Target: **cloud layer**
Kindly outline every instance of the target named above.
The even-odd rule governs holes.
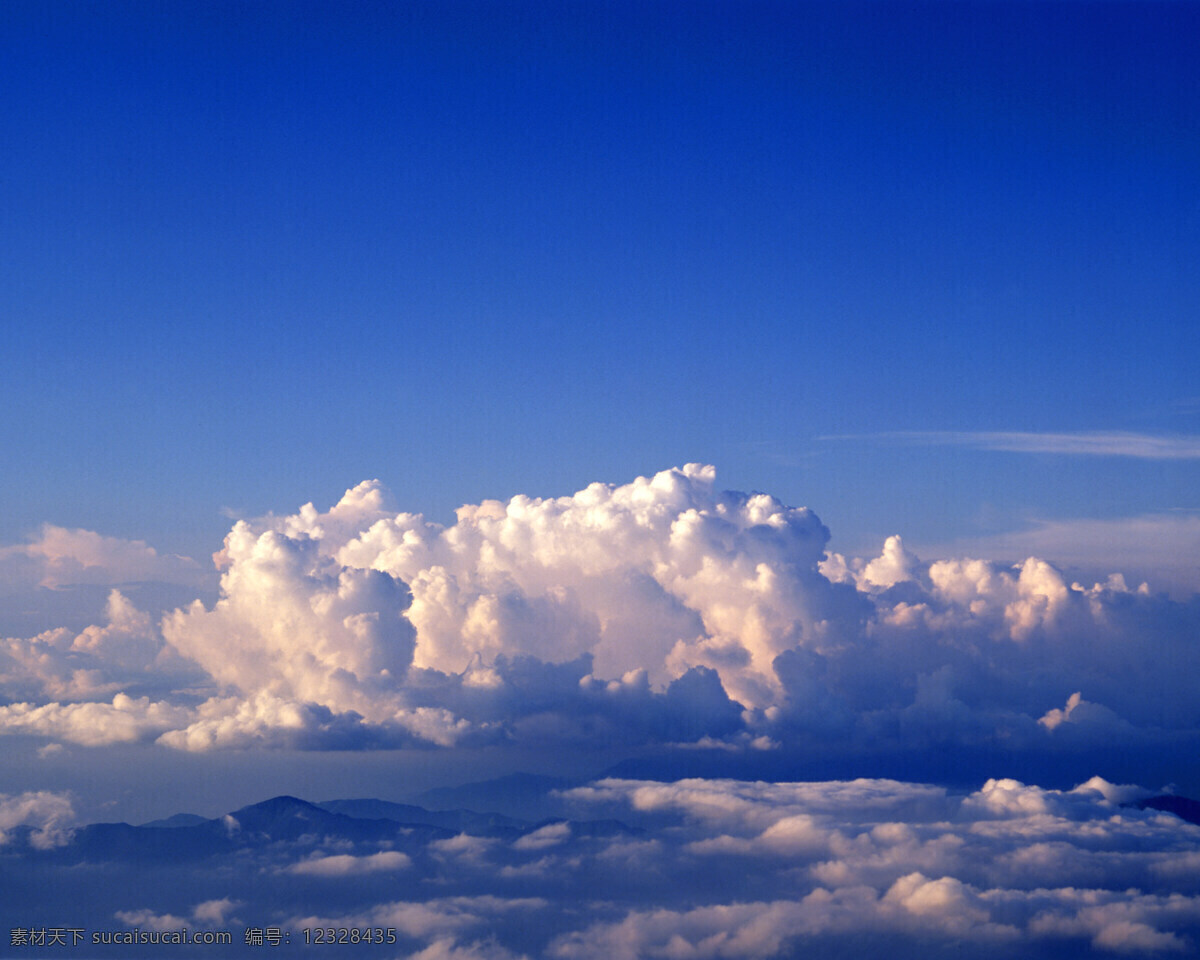
[[[865,938],[898,957],[965,942],[982,955],[1050,956],[1086,945],[1099,952],[1184,954],[1193,948],[1200,908],[1192,847],[1200,840],[1200,830],[1174,818],[1119,806],[1142,792],[1095,778],[1070,791],[1047,790],[1012,780],[990,780],[969,795],[953,795],[940,788],[884,780],[814,783],[753,783],[723,780],[689,780],[672,783],[607,780],[571,792],[583,802],[623,805],[633,813],[681,815],[672,844],[656,848],[653,857],[668,870],[747,878],[744,894],[735,900],[632,910],[558,938],[548,952],[558,957],[767,957],[790,954],[789,944],[825,937]]]
[[[160,930],[234,928],[237,942],[221,956],[244,956],[240,926],[274,926],[290,935],[290,944],[271,949],[284,957],[307,952],[301,931],[379,931],[392,939],[359,942],[354,953],[366,957],[529,958],[726,958],[738,960],[857,954],[905,959],[964,953],[986,958],[1167,957],[1194,955],[1200,943],[1200,828],[1168,813],[1136,806],[1148,791],[1094,777],[1070,789],[1051,789],[997,777],[965,790],[880,778],[810,782],[691,778],[669,782],[607,777],[557,794],[573,819],[544,821],[478,817],[466,833],[428,825],[419,807],[405,808],[406,823],[334,815],[294,798],[278,798],[190,828],[146,827],[132,846],[134,828],[108,824],[65,830],[72,811],[64,798],[49,793],[0,798],[8,895],[28,899],[20,877],[36,876],[45,888],[28,916],[67,910],[74,876],[123,878],[91,889],[74,908],[82,926]],[[171,857],[146,835],[187,835]]]

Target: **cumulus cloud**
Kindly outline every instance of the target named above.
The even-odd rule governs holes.
[[[239,906],[239,902],[227,897],[200,902],[195,905],[189,919],[168,913],[160,914],[148,909],[124,910],[115,912],[114,916],[126,925],[153,931],[170,932],[179,931],[187,927],[204,929],[224,926],[230,922],[234,910]]]
[[[1200,575],[1194,558],[1200,554],[1200,513],[1181,511],[1102,519],[1037,520],[1027,528],[925,547],[932,556],[967,556],[1002,562],[1030,556],[1052,558],[1056,564],[1090,573],[1094,578],[1105,579],[1112,573],[1115,560],[1119,560],[1120,572],[1113,583],[1148,584],[1143,590],[1168,591],[1181,601],[1200,591]]]
[[[188,557],[160,554],[145,542],[105,536],[89,530],[70,529],[45,523],[36,537],[27,543],[0,548],[0,582],[31,583],[50,588],[87,584],[112,585],[142,581],[158,581],[192,587],[206,586],[210,576],[200,564]]]
[[[399,728],[438,744],[510,736],[582,736],[581,717],[617,739],[696,740],[739,733],[745,704],[767,704],[780,687],[772,659],[795,644],[823,645],[849,631],[861,613],[852,592],[830,583],[815,569],[829,534],[809,510],[790,508],[769,496],[717,492],[712,468],[693,465],[617,487],[597,483],[573,496],[546,500],[522,497],[461,508],[456,525],[445,528],[412,514],[388,515],[379,483],[362,483],[326,514],[307,504],[296,515],[238,522],[221,552],[221,597],[211,610],[198,602],[163,619],[164,639],[233,695],[309,704],[383,728]],[[226,716],[165,737],[164,744],[197,748],[236,742],[253,719]]]
[[[571,497],[541,499],[519,496],[504,504],[492,501],[459,510],[457,524],[444,529],[407,514],[375,522],[355,538],[325,546],[341,563],[385,571],[409,583],[414,593],[409,618],[418,631],[415,665],[450,672],[463,671],[476,655],[521,654],[562,661],[589,652],[602,676],[617,676],[642,667],[656,683],[679,675],[688,666],[739,663],[729,680],[742,701],[776,684],[770,664],[775,655],[798,642],[818,643],[830,627],[826,619],[840,612],[837,593],[815,572],[829,534],[811,511],[787,507],[770,496],[717,492],[713,468],[691,465],[621,486],[594,484]]]
[[[364,856],[355,856],[347,854],[331,855],[319,855],[292,865],[287,870],[291,873],[312,876],[337,877],[395,871],[410,867],[412,862],[406,854],[396,851],[384,851]]]
[[[46,791],[37,791],[14,795],[0,794],[0,847],[10,840],[9,832],[16,826],[29,826],[34,828],[29,841],[37,848],[48,848],[64,844],[69,841],[70,827],[76,818],[70,798],[65,794]]]
[[[452,938],[440,938],[424,949],[410,956],[408,960],[524,960],[525,954],[515,955],[494,941],[475,941],[461,946]]]
[[[217,926],[227,923],[233,911],[239,906],[239,902],[227,897],[200,902],[193,909],[192,917],[195,921],[205,926]]]
[[[1077,691],[1068,698],[1065,709],[1052,709],[1039,719],[1039,724],[1050,730],[1056,730],[1064,724],[1085,724],[1125,732],[1132,727],[1112,711],[1102,705],[1089,702],[1083,699],[1081,693]]]
[[[854,558],[826,552],[829,533],[814,513],[764,494],[720,491],[712,467],[693,464],[621,485],[595,484],[565,498],[518,497],[464,506],[448,527],[392,510],[378,481],[360,483],[324,513],[309,503],[293,514],[237,521],[216,558],[221,571],[219,598],[176,609],[155,623],[116,590],[110,596],[104,625],[4,641],[0,648],[0,729],[91,744],[148,739],[182,750],[271,747],[324,749],[528,743],[689,746],[694,752],[842,755],[865,750],[890,755],[944,744],[1046,753],[1119,742],[1157,748],[1200,741],[1200,708],[1189,681],[1200,669],[1200,605],[1128,587],[1119,573],[1086,586],[1035,554],[1014,563],[965,556],[924,559],[893,535],[877,557]]]
[[[110,698],[116,693],[159,684],[170,673],[172,658],[155,631],[148,614],[138,609],[117,589],[109,592],[104,611],[107,623],[89,626],[79,632],[59,628],[43,632],[29,639],[9,638],[0,639],[0,695],[13,699],[55,699],[78,700]]]
[[[397,901],[377,905],[364,913],[327,917],[313,916],[293,919],[293,927],[392,927],[404,935],[419,940],[454,942],[463,931],[488,925],[507,914],[517,913],[524,920],[530,912],[545,909],[549,904],[544,898],[508,898],[491,895],[445,897],[424,901]]]
[[[340,749],[366,746],[393,747],[405,744],[409,739],[400,727],[382,727],[364,723],[361,716],[352,712],[339,714],[320,704],[275,696],[263,691],[246,698],[235,696],[210,698],[178,718],[183,722],[159,735],[157,741],[164,746],[194,752],[203,752],[215,749],[281,748],[302,749]],[[436,732],[427,730],[424,739],[435,740]]]
[[[110,703],[87,702],[66,704],[55,702],[39,706],[27,702],[0,707],[0,728],[6,732],[30,733],[89,746],[95,746],[152,739],[190,719],[191,712],[188,708],[150,700],[146,697],[132,698],[124,694],[117,694]]]
[[[227,538],[224,553],[228,567],[221,580],[222,597],[211,611],[198,602],[163,619],[164,638],[183,655],[197,662],[223,687],[249,693],[263,692],[322,704],[340,712],[354,710],[372,720],[396,708],[387,696],[399,683],[412,660],[413,628],[402,615],[411,600],[406,586],[388,573],[337,566],[319,549],[320,541],[304,534],[293,538],[272,530],[256,535],[245,522],[239,522]]]
[[[566,822],[559,822],[546,825],[518,839],[514,844],[514,849],[521,850],[537,850],[561,844],[571,836],[570,824]]]

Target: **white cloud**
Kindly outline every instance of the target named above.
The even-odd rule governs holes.
[[[154,931],[167,932],[181,931],[185,928],[197,928],[208,929],[227,925],[231,920],[233,911],[240,905],[240,901],[226,897],[202,902],[195,905],[189,919],[171,914],[159,914],[149,909],[144,909],[118,911],[113,915],[128,926]]]
[[[570,824],[566,822],[559,822],[545,825],[518,839],[512,846],[517,850],[539,850],[560,844],[569,839],[571,834]]]
[[[409,868],[413,862],[406,854],[396,851],[383,851],[378,853],[364,856],[343,855],[317,856],[294,864],[288,868],[288,872],[302,875],[332,877],[338,877],[394,871]]]
[[[851,781],[780,783],[750,782],[734,780],[692,778],[668,783],[610,778],[564,792],[567,798],[588,802],[622,802],[639,812],[679,811],[696,821],[727,830],[760,833],[788,817],[835,813],[856,823],[859,819],[875,822],[888,816],[911,816],[915,811],[940,817],[948,816],[952,808],[945,787],[906,783],[884,779],[858,779]]]
[[[162,932],[181,930],[187,926],[188,922],[185,918],[171,914],[157,914],[147,908],[136,910],[118,911],[113,915],[127,926]]]
[[[50,703],[40,706],[24,702],[0,707],[0,732],[34,734],[89,746],[94,746],[151,739],[188,721],[192,714],[188,708],[150,700],[146,697],[132,698],[124,694],[117,694],[110,703]]]
[[[376,905],[366,912],[339,916],[294,918],[290,923],[294,927],[392,927],[407,936],[421,940],[454,939],[463,930],[491,923],[498,917],[515,912],[522,915],[547,908],[548,900],[527,897],[507,898],[490,895],[445,897],[422,902],[398,901]]]
[[[1068,792],[994,778],[973,794],[957,796],[938,788],[883,780],[793,784],[690,780],[671,784],[607,780],[570,792],[574,801],[609,803],[621,797],[633,812],[684,811],[685,824],[660,833],[652,862],[641,866],[661,879],[672,876],[684,891],[699,886],[717,899],[681,905],[639,904],[556,937],[547,952],[562,958],[718,957],[759,958],[791,955],[806,938],[852,936],[859,948],[903,956],[928,955],[930,938],[947,946],[964,941],[1008,955],[1054,957],[1070,946],[1139,954],[1193,950],[1200,930],[1200,897],[1177,892],[1200,882],[1200,829],[1174,818],[1119,805],[1145,792],[1094,778]],[[742,896],[731,902],[726,888],[683,881],[709,873],[694,857],[737,857]],[[744,894],[765,889],[775,894],[767,900]]]
[[[222,686],[249,694],[262,693],[321,704],[337,712],[355,711],[370,720],[386,719],[399,705],[390,697],[412,660],[413,630],[402,614],[410,598],[405,586],[384,572],[338,567],[319,550],[319,542],[306,536],[292,538],[271,530],[256,535],[245,522],[239,522],[227,537],[224,553],[228,567],[221,579],[222,597],[211,611],[198,602],[163,618],[163,637],[184,656],[197,662]]]
[[[1052,731],[1065,724],[1082,724],[1094,727],[1108,728],[1105,733],[1114,730],[1125,731],[1131,728],[1129,724],[1103,705],[1092,703],[1083,699],[1081,693],[1077,691],[1068,698],[1065,709],[1052,709],[1038,720],[1039,724]]]
[[[1034,521],[1029,528],[923,547],[921,552],[936,556],[968,556],[1009,563],[1028,556],[1047,557],[1066,568],[1075,568],[1103,581],[1117,567],[1122,582],[1127,581],[1135,587],[1145,581],[1152,592],[1170,591],[1181,601],[1200,591],[1200,575],[1194,558],[1200,554],[1200,513],[1182,511],[1103,519],[1046,519]]]
[[[814,571],[829,534],[809,510],[789,508],[769,496],[716,492],[713,468],[691,465],[621,486],[594,484],[573,496],[546,500],[519,496],[504,505],[494,501],[460,509],[456,525],[444,529],[407,513],[377,522],[352,540],[322,544],[340,563],[386,571],[409,583],[414,597],[408,616],[417,629],[416,666],[455,672],[466,670],[475,655],[518,654],[560,660],[591,652],[600,675],[615,676],[643,667],[659,683],[697,663],[717,668],[736,660],[743,669],[721,673],[727,688],[746,701],[775,685],[770,663],[774,655],[804,638],[816,643],[832,599],[827,583]]]
[[[461,946],[452,938],[447,937],[436,940],[423,950],[410,955],[409,960],[524,960],[524,953],[519,957],[493,941],[477,941]]]
[[[193,909],[192,916],[195,921],[205,926],[220,926],[228,922],[233,910],[240,905],[239,901],[226,897],[198,903]]]
[[[159,581],[193,587],[207,587],[212,575],[191,558],[174,555],[162,555],[143,541],[107,537],[92,531],[66,528],[45,524],[36,539],[24,544],[0,548],[0,581],[14,583],[33,583],[50,588],[86,584],[113,585],[142,581]]]
[[[430,842],[429,847],[432,853],[439,858],[477,865],[481,864],[490,849],[500,842],[495,838],[479,837],[463,833],[454,837]]]
[[[308,503],[293,515],[238,521],[217,558],[222,571],[219,599],[173,611],[157,625],[117,590],[109,594],[106,625],[0,641],[0,729],[93,744],[149,739],[183,750],[265,747],[331,749],[477,745],[513,740],[529,744],[686,745],[698,752],[846,755],[848,751],[892,755],[944,745],[1050,752],[1099,747],[1106,738],[1158,749],[1200,738],[1200,708],[1189,679],[1200,671],[1200,607],[1128,587],[1119,575],[1085,588],[1037,554],[1013,564],[966,556],[925,560],[893,536],[874,559],[825,555],[828,532],[811,510],[789,507],[768,495],[718,491],[713,468],[693,464],[621,485],[593,484],[572,496],[465,505],[450,527],[389,510],[379,482],[360,483],[325,513]]]
[[[602,923],[558,938],[549,946],[551,956],[581,960],[637,960],[646,956],[677,957],[699,960],[738,958],[753,960],[783,955],[788,940],[824,934],[866,933],[887,934],[893,945],[900,934],[935,934],[960,940],[1010,941],[1016,932],[1010,927],[989,922],[987,911],[977,906],[978,894],[949,878],[931,881],[917,873],[899,880],[882,898],[869,888],[859,887],[829,891],[822,888],[796,900],[757,901],[709,905],[688,910],[631,911],[618,923]]]
[[[0,847],[9,842],[9,831],[18,826],[26,825],[34,828],[30,842],[37,848],[47,848],[61,845],[69,841],[70,827],[76,817],[69,795],[47,791],[36,791],[14,795],[0,794]]]
[[[107,625],[90,625],[78,633],[62,628],[49,630],[29,639],[15,638],[0,639],[0,694],[13,698],[56,699],[76,700],[108,698],[132,685],[149,684],[169,670],[169,661],[163,664],[163,646],[146,613],[137,609],[119,590],[109,592],[105,610]]]

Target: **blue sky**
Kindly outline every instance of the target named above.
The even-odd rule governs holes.
[[[1194,7],[1186,4],[515,4],[14,4],[2,12],[4,126],[3,356],[5,540],[13,543],[45,521],[147,540],[164,550],[204,556],[228,526],[222,508],[249,515],[333,503],[349,485],[379,476],[405,507],[445,520],[460,503],[516,494],[559,495],[693,461],[713,462],[731,488],[764,490],[819,511],[842,549],[867,551],[891,533],[937,543],[1055,518],[1108,518],[1196,507],[1197,462],[1009,453],[819,438],[903,431],[1125,432],[1196,436],[1198,184]]]

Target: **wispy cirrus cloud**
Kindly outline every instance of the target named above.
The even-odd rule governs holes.
[[[1160,435],[1121,431],[1050,433],[1011,431],[894,431],[870,434],[821,436],[818,440],[867,440],[923,446],[955,446],[975,449],[1021,453],[1044,453],[1064,455],[1102,456],[1157,460],[1185,460],[1200,459],[1200,435]]]

